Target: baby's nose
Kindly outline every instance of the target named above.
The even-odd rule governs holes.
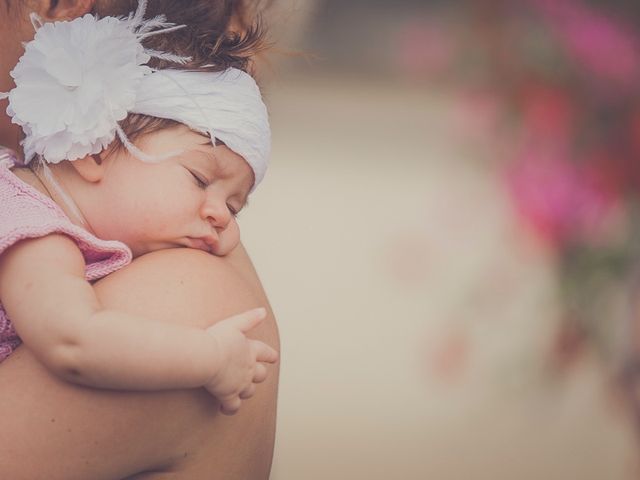
[[[226,228],[231,220],[232,215],[227,206],[224,202],[213,201],[207,203],[205,207],[204,215],[211,224],[216,230],[222,230]]]

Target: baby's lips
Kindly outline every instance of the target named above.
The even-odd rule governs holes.
[[[212,251],[219,246],[219,237],[215,234],[211,234],[205,235],[202,239],[210,248]]]
[[[187,246],[190,248],[198,249],[204,251],[208,253],[211,253],[211,249],[209,245],[203,240],[199,238],[187,237]]]

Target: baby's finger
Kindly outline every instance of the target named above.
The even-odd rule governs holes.
[[[241,405],[241,399],[238,397],[229,398],[221,401],[220,408],[221,412],[225,415],[234,415],[239,409]]]
[[[251,340],[252,348],[256,356],[256,361],[270,363],[274,363],[278,361],[279,355],[277,351],[268,345],[258,340]]]
[[[247,399],[251,397],[255,394],[256,386],[255,384],[251,384],[246,388],[239,394],[239,398],[242,399]]]
[[[268,372],[265,366],[265,365],[259,363],[259,364],[256,365],[253,380],[254,383],[261,383],[267,378]]]
[[[229,318],[228,320],[236,326],[241,332],[245,333],[249,331],[259,324],[266,316],[266,311],[263,307],[247,311]]]

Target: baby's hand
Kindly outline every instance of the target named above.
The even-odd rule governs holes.
[[[255,392],[256,384],[265,380],[267,376],[267,370],[263,363],[275,363],[278,359],[277,351],[260,341],[247,338],[245,334],[258,325],[266,316],[265,308],[259,308],[223,320],[207,329],[207,333],[215,337],[218,349],[219,367],[217,372],[214,376],[204,387],[220,401],[222,414],[232,415],[237,412],[240,407],[242,399],[250,398]]]

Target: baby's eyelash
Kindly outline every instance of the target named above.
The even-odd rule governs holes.
[[[239,212],[234,209],[230,204],[227,204],[227,207],[229,211],[232,215],[233,217],[237,217],[239,213]]]
[[[192,176],[196,183],[199,188],[206,189],[209,185],[208,180],[204,180],[201,175],[189,169],[188,170]],[[229,211],[233,217],[238,217],[240,212],[233,207],[232,205],[227,203],[226,205]],[[245,206],[249,203],[247,201],[244,206]]]
[[[189,171],[195,180],[197,184],[200,188],[205,188],[208,186],[208,182],[202,179],[199,175],[194,172],[190,170]]]
[[[246,210],[246,209],[249,205],[249,201],[247,200],[245,200],[244,204],[237,210],[236,210],[229,205],[228,206],[228,207],[230,211],[233,215],[234,217],[238,217],[242,212]]]

